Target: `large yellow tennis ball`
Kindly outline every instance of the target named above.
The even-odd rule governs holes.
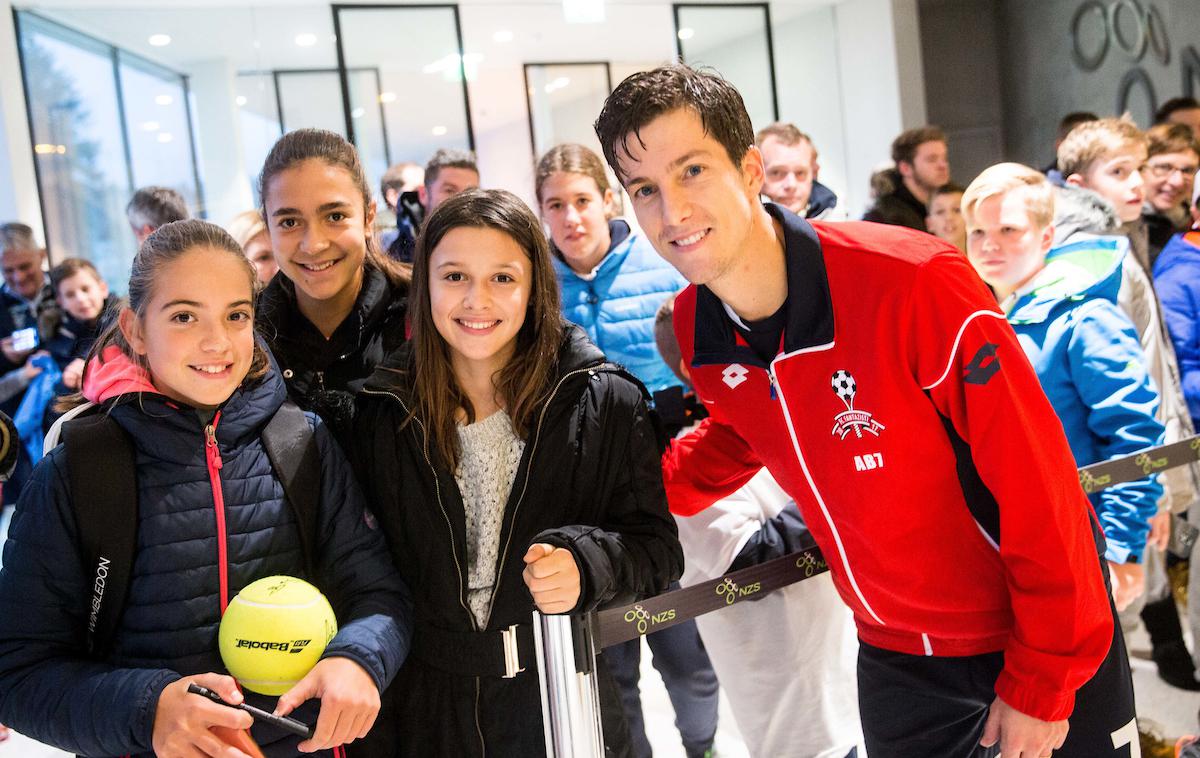
[[[262,694],[276,696],[283,694],[308,673],[319,660],[327,644],[337,632],[336,618],[329,603],[316,587],[300,579],[286,576],[270,576],[249,584],[229,603],[219,628],[219,650],[227,670],[246,689]]]

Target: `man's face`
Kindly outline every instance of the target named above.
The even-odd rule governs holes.
[[[926,192],[931,192],[949,182],[950,178],[950,169],[946,142],[940,141],[929,141],[918,146],[911,164],[903,161],[899,165],[900,173]]]
[[[1200,139],[1200,108],[1189,108],[1175,111],[1168,118],[1166,122],[1186,125],[1190,127],[1195,135],[1196,139]]]
[[[1149,158],[1142,170],[1142,174],[1145,185],[1145,199],[1159,212],[1173,211],[1183,205],[1190,199],[1197,169],[1200,164],[1200,156],[1189,149],[1183,152],[1159,154]]]
[[[794,213],[801,214],[807,208],[815,176],[814,147],[806,140],[801,140],[796,144],[788,146],[775,137],[767,137],[760,146],[765,166],[765,176],[763,191],[771,200],[786,207]]]
[[[966,229],[961,210],[962,193],[952,192],[944,192],[935,196],[930,202],[926,225],[930,233],[952,244],[961,251],[966,252]]]
[[[724,147],[705,131],[698,116],[686,107],[664,113],[641,128],[640,132],[626,135],[626,146],[617,145],[619,171],[641,227],[660,255],[692,283],[711,285],[737,269],[741,251],[753,227],[754,215],[762,212],[758,197],[763,183],[763,161],[758,149],[750,146],[739,167],[733,164]]]
[[[993,195],[978,203],[968,223],[968,259],[982,279],[997,290],[1002,299],[1029,281],[1044,265],[1046,255],[1053,241],[1053,225],[1038,229],[1033,223],[1024,202],[1023,193],[1010,191],[1000,195]]]
[[[469,189],[479,188],[480,184],[479,174],[472,169],[452,167],[447,167],[439,170],[433,182],[427,185],[422,185],[419,189],[420,200],[425,207],[427,213],[430,213],[443,202],[453,196]]]
[[[38,251],[7,249],[0,256],[0,266],[2,266],[4,282],[11,290],[25,300],[32,300],[44,285],[45,276],[42,267],[43,252]]]
[[[1132,146],[1113,151],[1094,161],[1083,174],[1073,174],[1067,178],[1068,182],[1094,191],[1111,203],[1122,223],[1127,223],[1140,218],[1145,197],[1145,188],[1141,168],[1146,162],[1147,149],[1143,146]]]

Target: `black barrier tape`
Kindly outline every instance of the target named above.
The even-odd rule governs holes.
[[[754,598],[829,570],[819,548],[813,548],[760,564],[715,579],[624,606],[600,611],[597,615],[596,625],[600,648],[606,648],[689,620],[747,599]],[[1155,473],[1200,461],[1200,434],[1183,440],[1084,467],[1078,470],[1081,486],[1089,494],[1123,483],[1138,480]]]

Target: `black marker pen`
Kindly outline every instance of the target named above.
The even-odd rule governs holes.
[[[315,729],[297,720],[272,714],[250,705],[244,703],[234,704],[224,701],[217,693],[194,683],[189,683],[188,692],[194,694],[200,695],[216,703],[247,712],[254,718],[299,736],[309,739],[313,736]]]

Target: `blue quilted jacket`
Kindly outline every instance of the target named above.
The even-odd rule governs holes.
[[[85,653],[85,604],[91,599],[89,577],[81,562],[71,507],[64,447],[58,446],[40,463],[17,505],[0,573],[0,721],[39,741],[90,757],[150,753],[157,700],[164,687],[184,675],[224,671],[217,647],[222,581],[230,598],[251,581],[270,575],[305,575],[298,526],[262,445],[259,433],[286,397],[284,383],[273,369],[261,383],[238,391],[225,403],[215,423],[227,550],[225,572],[220,571],[217,507],[206,461],[204,424],[193,410],[179,407],[159,394],[143,393],[112,406],[112,416],[134,440],[138,488],[138,545],[126,607],[107,660],[89,659]],[[316,577],[309,577],[332,602],[341,628],[323,655],[346,657],[358,662],[383,690],[407,656],[411,633],[411,601],[339,448],[317,417],[310,415],[322,463]],[[269,757],[295,755],[297,739],[255,726],[251,733]],[[309,701],[294,716],[314,724],[319,702]],[[275,700],[247,692],[247,701],[271,712]]]
[[[1146,368],[1146,360],[1133,324],[1117,304],[1122,262],[1128,248],[1122,237],[1087,240],[1054,248],[1048,254],[1045,268],[1034,277],[1029,290],[1018,296],[1008,309],[1009,321],[1034,368],[1045,393],[1061,422],[1078,467],[1135,452],[1162,442],[1164,428],[1154,417],[1160,399]],[[1149,518],[1155,514],[1162,489],[1155,474],[1143,479],[1118,485],[1089,496],[1102,525],[1107,543],[1106,559],[1119,563],[1139,559],[1145,547]],[[1022,423],[1017,418],[1001,423]]]
[[[681,383],[658,355],[654,335],[655,314],[664,300],[687,285],[686,280],[669,264],[659,257],[649,241],[639,233],[632,233],[626,221],[617,219],[609,223],[613,242],[606,256],[590,277],[580,276],[556,255],[554,262],[561,288],[563,316],[585,329],[590,339],[610,360],[622,364],[653,393]]]

